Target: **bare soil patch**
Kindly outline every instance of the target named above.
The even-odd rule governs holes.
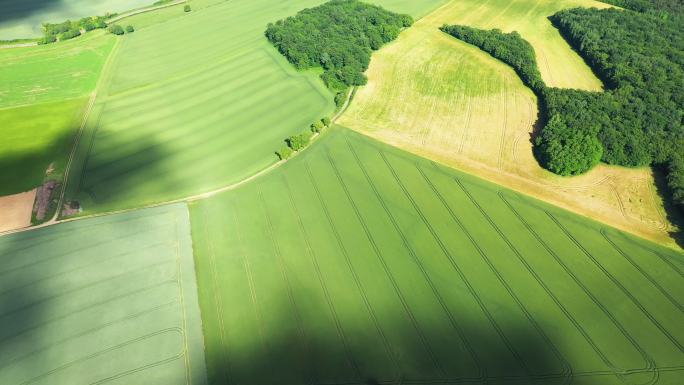
[[[0,197],[0,232],[19,229],[30,226],[31,222],[32,210],[36,195],[37,189],[26,192],[7,196]]]

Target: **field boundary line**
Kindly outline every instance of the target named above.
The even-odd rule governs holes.
[[[94,89],[91,94],[89,102],[85,111],[78,131],[74,139],[71,151],[65,168],[62,185],[59,198],[57,202],[57,208],[55,213],[51,219],[47,223],[52,224],[56,222],[62,210],[62,206],[68,186],[71,168],[80,144],[81,139],[86,128],[87,123],[97,98],[98,93],[103,83],[105,78],[109,77],[109,73],[113,62],[119,50],[121,44],[120,39],[116,39],[103,66]],[[84,160],[83,170],[84,168],[90,153],[90,149]],[[79,180],[79,185],[82,180],[82,174]],[[94,141],[94,133],[93,135],[93,143]]]
[[[341,253],[342,253],[361,297],[365,305],[373,323],[382,340],[388,358],[393,364],[399,376],[401,375],[401,369],[396,359],[395,354],[387,337],[369,300],[367,294],[353,265],[339,233],[332,219],[326,203],[323,198],[313,176],[308,163],[303,163],[311,184],[314,188],[317,198],[323,209],[329,225],[336,240]]]
[[[190,374],[190,358],[188,344],[187,321],[186,308],[183,289],[183,277],[181,256],[180,249],[180,239],[178,217],[176,213],[173,213],[175,240],[173,243],[174,247],[177,271],[177,281],[182,317],[182,328],[184,360],[186,385],[192,385],[192,378]]]
[[[258,189],[258,195],[266,222],[270,240],[275,254],[281,275],[281,277],[286,285],[287,294],[289,298],[295,318],[298,333],[301,346],[309,356],[308,360],[312,360],[314,356],[310,344],[310,340],[305,331],[303,324],[303,320],[293,293],[291,282],[287,273],[287,267],[284,260],[280,246],[276,238],[276,234],[268,208],[267,204],[264,198],[261,189]],[[311,376],[308,378],[304,378],[304,382],[312,385],[318,383],[318,375],[315,365],[310,365],[309,372],[305,377]],[[304,365],[305,367],[309,365]]]
[[[426,336],[420,327],[416,317],[407,301],[387,263],[375,241],[368,227],[350,193],[346,184],[343,180],[336,165],[329,151],[326,155],[343,190],[356,216],[360,223],[377,259],[381,264],[385,273],[390,281],[398,298],[402,304],[414,329],[415,329],[428,353],[437,371],[441,373],[444,379],[448,379],[448,375],[437,358]],[[394,219],[386,209],[384,210],[393,224],[399,236],[404,240],[404,235],[400,233]],[[371,185],[376,197],[384,208],[387,208],[376,190],[374,185]],[[410,253],[412,254],[412,250],[406,249]],[[433,290],[434,295],[434,287],[430,285]],[[366,171],[362,170],[365,176]],[[405,249],[408,246],[404,244]],[[422,266],[419,266],[423,272]]]
[[[545,210],[545,212],[562,232],[568,238],[580,249],[582,253],[586,255],[603,274],[605,276],[638,308],[644,316],[646,316],[653,325],[671,341],[680,351],[684,353],[684,346],[666,329],[659,322],[641,303],[624,285],[601,264],[596,257],[587,250],[570,232],[553,214]]]
[[[129,11],[106,20],[107,24],[115,23],[116,22],[129,17],[140,14],[155,11],[161,9],[167,8],[185,3],[187,3],[187,0],[179,0],[174,2],[160,5],[155,7],[151,7],[134,10]]]
[[[487,254],[482,249],[488,264],[509,293],[513,298],[533,326],[553,351],[556,357],[565,368],[568,373],[568,379],[571,381],[573,374],[573,370],[571,366],[543,329],[537,322],[526,307],[522,301],[515,293],[512,287],[506,282],[501,273],[495,266]],[[459,187],[473,205],[497,233],[501,239],[505,242],[508,248],[517,256],[522,258],[517,249],[476,200],[465,186],[462,181],[454,177],[453,179]]]
[[[316,253],[313,249],[310,242],[298,208],[294,200],[293,193],[285,175],[282,177],[290,203],[291,209],[298,222],[299,230],[306,246],[307,253],[310,258],[330,310],[339,336],[342,341],[345,351],[346,358],[354,370],[357,378],[360,381],[362,377],[358,364],[354,359],[352,354],[350,353],[349,344],[344,332],[341,322],[322,274]]]
[[[655,250],[641,244],[629,238],[622,234],[620,235],[628,242],[656,256],[665,263],[675,272],[681,277],[684,278],[684,271],[680,270],[680,268],[673,262],[669,259],[675,259],[670,257],[666,256]],[[681,261],[684,262],[684,260]]]
[[[523,224],[526,228],[548,252],[554,259],[600,310],[610,319],[613,324],[638,352],[642,357],[647,366],[643,369],[655,372],[653,380],[657,381],[658,376],[657,369],[653,360],[624,328],[617,320],[594,295],[574,273],[562,260],[558,254],[548,245],[522,216],[513,207],[505,197],[501,191],[498,196],[506,203],[514,214]],[[616,368],[616,373],[623,374],[628,374],[628,372],[611,364],[610,366]]]
[[[234,201],[231,201],[233,220],[235,227],[235,231],[238,237],[238,243],[243,265],[248,283],[250,298],[254,312],[257,328],[260,338],[262,348],[264,352],[272,361],[273,357],[273,351],[271,346],[267,341],[265,337],[264,327],[264,322],[262,317],[255,286],[253,279],[248,253],[244,247],[244,243],[240,229],[241,227]],[[272,365],[271,361],[268,365]]]
[[[217,317],[219,328],[221,346],[220,350],[222,358],[221,362],[225,365],[226,371],[222,372],[225,376],[226,384],[231,384],[231,366],[228,352],[229,344],[225,328],[225,323],[223,315],[223,304],[216,266],[216,260],[214,244],[209,234],[209,229],[206,212],[200,209],[202,221],[202,225],[204,228],[204,236],[208,244],[210,257],[209,259],[209,263],[211,267],[211,272],[213,288],[214,289],[212,295]]]
[[[649,274],[640,266],[636,262],[632,257],[631,257],[611,239],[608,236],[605,228],[601,228],[600,232],[603,237],[611,246],[615,250],[624,258],[638,271],[655,287],[660,291],[662,295],[666,297],[670,302],[680,310],[680,312],[684,313],[684,307],[677,301]]]
[[[446,302],[430,277],[424,265],[411,246],[403,231],[402,232],[396,220],[389,210],[372,180],[367,172],[360,162],[358,154],[354,153],[357,165],[364,175],[372,189],[377,200],[379,201],[388,217],[392,223],[395,230],[402,240],[403,245],[420,271],[448,319],[451,326],[458,335],[476,367],[480,377],[471,380],[483,382],[486,377],[486,372],[465,334],[446,304]],[[340,182],[347,189],[336,166],[332,157],[328,154],[329,159],[334,168]],[[356,213],[360,216],[358,208],[353,203]],[[373,239],[368,229],[369,239]],[[374,249],[378,247],[373,240]],[[347,192],[349,201],[352,197]]]

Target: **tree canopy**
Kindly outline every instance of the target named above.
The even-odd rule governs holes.
[[[304,10],[292,17],[269,24],[265,33],[267,37],[282,54],[299,69],[323,67],[324,72],[321,77],[327,86],[334,91],[343,90],[350,86],[363,85],[368,81],[363,73],[369,65],[372,51],[393,40],[398,36],[402,28],[410,26],[413,22],[411,16],[392,13],[378,6],[371,5],[355,0],[332,0],[320,6]]]

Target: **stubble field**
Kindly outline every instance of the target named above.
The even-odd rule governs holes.
[[[525,0],[513,2],[491,0],[486,2],[466,1],[452,1],[419,21],[396,41],[375,54],[368,72],[369,84],[359,89],[349,109],[340,119],[341,124],[418,154],[458,168],[656,241],[673,244],[668,233],[675,230],[668,221],[650,169],[628,169],[602,165],[585,175],[573,178],[562,178],[543,170],[533,156],[531,139],[538,116],[536,97],[522,83],[513,70],[478,49],[443,34],[437,28],[444,24],[462,24],[486,29],[499,28],[505,31],[516,30],[534,46],[543,79],[549,86],[578,88],[599,91],[602,85],[582,60],[567,44],[546,18],[560,9],[576,6],[606,6],[586,0],[554,2]]]

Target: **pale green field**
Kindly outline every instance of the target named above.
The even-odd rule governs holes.
[[[0,238],[0,384],[47,384],[54,385],[99,384],[206,385],[206,376],[200,314],[198,304],[187,207],[183,204],[68,223]]]
[[[548,385],[678,384],[684,369],[684,256],[468,175],[441,166],[341,128],[335,128],[312,147],[273,172],[235,190],[192,204],[191,217],[210,384],[425,384],[430,383]]]
[[[6,40],[18,38],[38,37],[42,35],[41,26],[43,22],[50,22],[55,23],[62,22],[68,19],[74,20],[90,16],[103,15],[108,12],[120,12],[152,4],[155,0],[61,0],[57,1],[51,0],[2,0],[0,18],[0,40]]]

